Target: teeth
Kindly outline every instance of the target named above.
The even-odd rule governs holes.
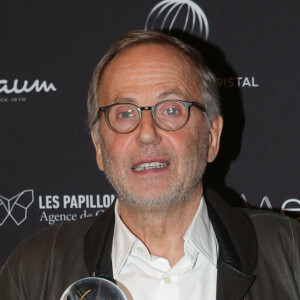
[[[137,171],[147,170],[155,168],[162,168],[168,166],[168,164],[166,163],[154,162],[150,162],[152,163],[144,163],[136,167],[134,167],[134,170]]]

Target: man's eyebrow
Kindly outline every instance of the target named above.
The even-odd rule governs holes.
[[[160,94],[159,93],[158,99],[160,100],[164,100],[166,98],[171,95],[175,95],[177,99],[178,96],[178,100],[183,100],[187,98],[187,95],[186,95],[177,89],[170,89],[165,91]]]
[[[131,103],[135,104],[137,103],[136,99],[129,97],[116,97],[112,99],[108,102],[111,102],[111,104],[120,103]]]

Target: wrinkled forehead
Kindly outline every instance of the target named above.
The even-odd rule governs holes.
[[[190,58],[172,45],[150,44],[144,45],[140,45],[127,49],[111,60],[106,67],[103,73],[98,90],[99,99],[102,105],[106,105],[102,100],[117,96],[119,92],[129,93],[142,92],[144,87],[149,89],[153,86],[153,93],[164,88],[185,90],[186,93],[192,93],[199,92],[199,81],[195,67]]]

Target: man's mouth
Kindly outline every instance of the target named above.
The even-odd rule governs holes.
[[[168,163],[156,162],[153,162],[149,163],[143,163],[135,167],[133,167],[133,170],[137,172],[145,170],[156,169],[167,167],[169,165]]]

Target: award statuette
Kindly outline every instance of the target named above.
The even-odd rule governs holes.
[[[127,300],[127,299],[123,292],[117,285],[110,281],[106,279],[97,277],[86,277],[88,278],[81,279],[75,282],[67,288],[59,300]]]

